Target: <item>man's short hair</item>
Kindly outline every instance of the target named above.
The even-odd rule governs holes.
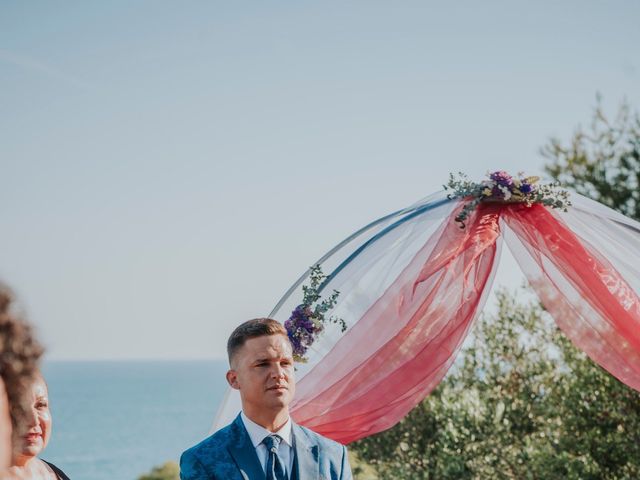
[[[276,320],[269,318],[256,318],[245,322],[240,325],[233,331],[228,340],[227,345],[227,350],[229,363],[231,363],[233,357],[237,352],[245,343],[249,339],[264,336],[275,335],[279,334],[288,338],[288,333],[284,326]]]

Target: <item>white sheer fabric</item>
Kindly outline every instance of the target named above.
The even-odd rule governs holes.
[[[315,263],[321,265],[325,274],[332,275],[323,291],[330,292],[335,289],[341,292],[334,310],[328,314],[343,318],[351,327],[395,279],[416,252],[450,214],[455,205],[443,191],[431,195],[402,210],[381,218],[360,229],[335,247]],[[308,363],[297,364],[296,377],[299,383],[305,376],[330,350],[342,334],[338,326],[330,326],[307,352]],[[300,286],[308,277],[309,271],[306,271],[287,292],[270,314],[271,318],[284,322],[302,299]],[[231,422],[241,409],[239,392],[229,388],[214,420],[212,432]]]

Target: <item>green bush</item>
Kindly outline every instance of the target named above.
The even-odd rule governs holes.
[[[179,465],[175,462],[165,462],[164,464],[158,467],[155,467],[148,473],[139,477],[138,480],[179,480],[179,471],[180,473]]]

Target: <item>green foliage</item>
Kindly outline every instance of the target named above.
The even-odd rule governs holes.
[[[538,304],[517,302],[524,293],[510,294],[503,291],[498,294],[498,313],[494,316],[483,316],[475,326],[470,344],[463,353],[461,360],[439,387],[394,428],[355,443],[351,447],[385,479],[615,479],[640,478],[640,394],[625,386],[596,365],[570,344]]]
[[[622,104],[615,118],[611,120],[605,115],[599,100],[589,129],[578,128],[567,146],[557,139],[551,139],[541,152],[549,161],[545,168],[546,172],[567,187],[571,187],[579,193],[594,199],[631,217],[640,220],[640,114],[632,111],[628,104]]]
[[[341,292],[334,290],[327,299],[323,299],[319,292],[324,283],[327,278],[324,274],[320,265],[316,264],[310,268],[309,285],[303,285],[303,298],[302,305],[310,310],[310,318],[316,319],[322,323],[328,322],[340,324],[342,331],[346,331],[346,324],[343,319],[333,316],[328,319],[325,318],[325,314],[334,307]]]
[[[349,449],[348,451],[349,461],[353,474],[354,480],[379,480],[375,469],[360,459],[359,457],[353,450]]]
[[[347,327],[346,322],[341,318],[334,316],[327,317],[326,313],[334,308],[340,291],[334,290],[328,298],[323,299],[320,293],[328,277],[323,274],[321,266],[317,264],[310,268],[309,285],[303,285],[303,302],[292,311],[291,315],[284,324],[292,344],[293,350],[293,357],[296,362],[304,363],[308,360],[305,354],[308,349],[320,336],[325,329],[326,325],[331,323],[339,324],[342,332],[346,331]]]
[[[138,480],[179,480],[179,465],[174,462],[165,462],[164,464],[158,467],[155,467],[148,473],[139,477]]]

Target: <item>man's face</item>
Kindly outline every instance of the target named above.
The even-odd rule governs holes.
[[[227,380],[232,387],[240,391],[243,407],[246,412],[270,410],[277,411],[287,409],[295,393],[295,382],[292,349],[288,338],[280,334],[249,338],[242,347],[236,352],[231,361],[231,368],[227,373]]]

